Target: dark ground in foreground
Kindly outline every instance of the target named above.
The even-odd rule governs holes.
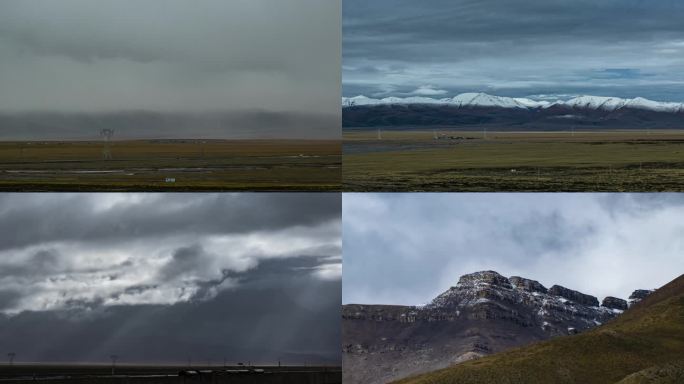
[[[344,133],[343,188],[347,191],[684,191],[684,130],[639,131],[515,132],[468,132],[443,129],[424,131],[380,131],[380,139],[377,131],[348,131]]]
[[[329,366],[256,366],[252,367],[240,366],[219,367],[215,366],[184,366],[162,365],[117,365],[112,375],[112,365],[82,364],[16,364],[12,366],[6,365],[0,366],[0,382],[7,384],[20,384],[37,381],[54,384],[88,384],[92,383],[117,384],[168,384],[191,383],[238,383],[295,384],[301,383],[312,384],[342,384],[341,368]]]
[[[104,143],[95,141],[49,142],[0,142],[0,191],[182,191],[253,190],[277,191],[300,190],[323,191],[341,189],[341,147],[339,141],[305,140],[138,140],[111,142],[107,151]]]

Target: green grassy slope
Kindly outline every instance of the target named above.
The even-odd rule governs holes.
[[[621,380],[616,384],[679,384],[684,383],[684,362],[680,362],[678,363],[669,363],[645,369],[630,375]]]
[[[666,374],[677,378],[678,369],[684,356],[684,274],[658,290],[614,320],[600,327],[579,335],[562,337],[479,359],[434,372],[401,380],[405,384],[458,384],[485,383],[515,384],[558,383],[608,384],[626,380],[620,384],[645,383],[666,383],[670,381],[647,381],[652,377],[667,380]],[[626,377],[642,370],[631,378]]]

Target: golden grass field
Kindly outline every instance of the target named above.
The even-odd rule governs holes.
[[[441,129],[436,134],[455,137],[435,140],[433,131],[381,131],[381,139],[376,131],[348,131],[343,134],[343,189],[348,191],[684,191],[684,130],[543,132],[486,132],[454,131]]]
[[[110,143],[111,159],[104,160],[104,146],[103,142],[89,141],[59,142],[55,141],[9,142],[0,142],[0,190],[11,191],[150,191],[161,190],[178,191],[243,190],[307,190],[316,191],[339,190],[341,181],[341,150],[339,141],[305,140],[137,140],[133,141],[114,141]]]

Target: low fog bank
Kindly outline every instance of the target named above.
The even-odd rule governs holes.
[[[340,115],[310,114],[287,112],[254,111],[202,113],[166,113],[146,111],[129,111],[98,113],[62,113],[58,112],[0,113],[0,140],[7,141],[34,140],[99,140],[101,129],[114,129],[113,140],[146,139],[331,139],[340,139]]]

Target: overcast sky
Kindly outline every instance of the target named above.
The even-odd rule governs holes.
[[[112,1],[66,0],[39,2],[7,0],[0,4],[0,112],[34,111],[85,112],[144,110],[160,112],[188,112],[257,110],[330,116],[320,129],[339,130],[340,58],[340,1],[298,0],[201,0],[197,1],[169,0],[122,0]]]
[[[17,352],[17,361],[107,361],[110,354],[121,354],[121,362],[185,362],[189,358],[219,361],[226,356],[234,363],[240,359],[274,363],[279,357],[290,363],[335,362],[339,355],[339,313],[341,281],[340,195],[328,194],[33,194],[0,194],[0,342],[3,348]]]
[[[544,0],[432,0],[419,2],[410,0],[344,0],[343,6],[343,96],[365,95],[378,97],[418,95],[436,97],[449,97],[461,92],[485,92],[504,96],[567,97],[578,94],[630,97],[641,96],[657,100],[684,102],[684,2],[677,0]]]
[[[461,275],[483,270],[494,270],[508,277],[515,275],[538,280],[548,288],[555,284],[596,296],[601,300],[608,295],[626,299],[633,290],[658,288],[684,273],[684,196],[677,194],[540,194],[443,194],[410,193],[406,194],[343,194],[343,240],[344,256],[343,303],[396,304],[416,305],[427,303],[440,293],[455,285]]]

